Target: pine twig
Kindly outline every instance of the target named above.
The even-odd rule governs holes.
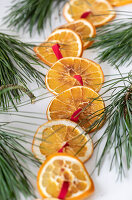
[[[4,93],[1,93],[0,98],[0,106],[3,107],[3,110],[7,110],[9,106],[9,99],[16,109],[15,102],[21,101],[20,100],[23,90],[22,88],[27,88],[28,91],[27,84],[28,82],[32,82],[35,80],[37,84],[39,84],[44,85],[44,81],[42,77],[44,75],[37,71],[34,67],[40,66],[43,67],[43,66],[38,60],[32,53],[32,49],[33,45],[26,43],[22,42],[15,37],[2,33],[0,33],[0,87],[5,87],[9,85],[14,85],[16,86],[14,90],[8,90]],[[21,85],[21,87],[16,88],[18,87],[15,85]]]
[[[52,11],[56,7],[62,2],[64,2],[67,0],[15,0],[12,7],[9,9],[9,13],[8,14],[5,18],[5,21],[8,25],[8,27],[14,27],[18,29],[23,28],[23,30],[27,29],[30,33],[31,36],[34,27],[36,24],[38,33],[40,33],[44,28],[45,22],[46,24],[47,19],[51,17]]]
[[[30,196],[31,196],[35,197],[34,190],[34,189],[30,181],[27,176],[29,173],[30,177],[33,175],[31,171],[29,171],[27,165],[26,167],[27,161],[38,166],[40,164],[39,163],[27,149],[22,145],[21,140],[25,143],[26,143],[25,137],[19,134],[15,135],[16,134],[3,130],[1,126],[0,128],[0,198],[3,200],[10,200],[8,199],[15,200],[20,200],[21,198],[20,199],[21,193],[26,198]]]
[[[113,21],[112,23],[105,26],[104,27],[97,30],[97,37],[93,39],[95,40],[95,41],[92,47],[98,51],[98,56],[97,58],[101,61],[99,62],[104,62],[106,61],[112,65],[115,66],[119,67],[127,63],[128,65],[131,64],[132,60],[132,18],[128,18],[126,19],[121,19]]]
[[[105,130],[104,131],[102,135],[95,143],[95,147],[99,146],[99,148],[101,147],[101,155],[97,158],[97,162],[96,166],[98,170],[99,173],[103,162],[105,158],[108,154],[109,151],[113,154],[111,160],[110,169],[112,168],[114,161],[118,164],[118,171],[120,175],[123,175],[125,165],[127,165],[127,169],[129,169],[131,165],[132,157],[132,72],[130,72],[127,76],[123,77],[123,76],[120,78],[112,79],[104,84],[104,85],[107,89],[104,93],[103,95],[108,95],[109,93],[113,93],[105,99],[110,101],[110,102],[108,106],[106,106],[105,110],[100,114],[99,119],[97,119],[90,127],[88,131],[87,129],[87,133],[89,133],[89,131],[95,127],[99,127],[101,123],[105,120],[106,124]],[[105,140],[105,146],[104,144],[102,149],[101,145],[103,140],[104,142]],[[93,118],[96,114],[96,113],[92,113],[91,118]],[[93,137],[96,135],[97,131],[96,130]],[[124,152],[125,154],[125,160],[124,157]]]

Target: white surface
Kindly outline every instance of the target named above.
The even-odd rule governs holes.
[[[95,193],[88,199],[91,200],[126,200],[132,200],[132,170],[130,170],[126,174],[126,176],[122,181],[116,180],[117,176],[117,170],[115,166],[111,172],[109,172],[109,161],[110,156],[109,153],[104,164],[102,168],[100,176],[97,175],[97,171],[93,174],[92,175],[93,180],[95,184]],[[25,125],[21,124],[16,124],[14,125],[20,128],[20,127],[24,129],[29,128],[27,129],[31,128],[31,137],[33,136],[35,131],[38,126],[39,125],[45,122],[46,122],[46,109],[48,104],[52,98],[53,95],[48,92],[47,97],[46,99],[35,103],[34,105],[30,105],[20,108],[21,111],[40,112],[39,117],[41,117],[41,119],[34,119],[24,118],[16,116],[4,116],[0,119],[12,120],[14,119],[18,121],[22,119],[28,122],[30,122],[34,123],[34,126]],[[18,33],[22,40],[25,41],[39,42],[44,41],[44,38],[48,36],[51,31],[51,29],[49,25],[48,24],[41,36],[34,34],[32,38],[29,37],[29,34],[27,34],[20,32]],[[7,7],[9,7],[11,3],[11,0],[0,0],[0,24],[2,24],[2,18],[6,13]],[[117,74],[117,71],[115,70],[110,66],[106,63],[102,63],[101,66],[103,70],[105,75],[108,74]],[[66,23],[63,17],[61,17],[61,21],[59,21],[57,13],[57,11],[54,11],[54,16],[52,21],[53,27],[54,28],[55,28],[61,24],[62,24]],[[95,50],[88,50],[84,52],[83,57],[91,59],[95,61],[96,62],[98,62],[95,58],[97,54]],[[91,173],[95,165],[96,151],[95,149],[94,155],[89,162],[86,163],[86,168],[88,169],[89,173]],[[128,11],[132,11],[132,4],[129,4],[129,5],[118,8],[115,9],[117,10]],[[35,91],[35,95],[39,95],[43,93],[47,92],[47,91],[42,88],[40,89]],[[127,69],[124,65],[121,69],[121,72],[126,72],[130,71],[131,67],[130,65]],[[36,88],[36,83],[28,85],[31,89]],[[7,29],[6,26],[2,25],[0,27],[0,31]],[[33,181],[35,187],[36,189],[36,181],[35,179],[31,181]],[[34,170],[34,171],[36,175],[38,169]],[[117,17],[123,18],[121,17],[125,17],[121,15]],[[102,133],[100,132],[104,129],[100,130],[98,134]],[[45,73],[45,70],[41,70],[44,71]],[[7,32],[10,33],[10,31]],[[27,199],[22,199],[25,200]]]

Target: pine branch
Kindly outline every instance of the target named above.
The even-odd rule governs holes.
[[[96,167],[98,168],[99,173],[103,162],[105,158],[108,154],[108,152],[113,152],[110,169],[112,168],[114,161],[118,164],[118,170],[120,175],[122,175],[125,167],[125,165],[127,165],[127,169],[129,169],[131,165],[132,157],[132,72],[130,72],[127,76],[119,78],[113,79],[105,83],[104,87],[108,87],[104,94],[102,95],[109,95],[109,93],[113,93],[111,95],[107,97],[106,101],[109,100],[110,102],[108,106],[107,105],[105,109],[98,117],[100,118],[95,121],[95,123],[90,126],[89,130],[87,130],[87,133],[92,129],[97,126],[97,129],[103,121],[107,122],[106,125],[105,129],[101,137],[96,141],[95,146],[99,146],[99,149],[101,146],[101,154],[98,158]],[[90,117],[91,118],[95,117],[97,113],[93,113]],[[102,141],[105,141],[105,145],[102,149],[101,143],[102,145]],[[96,135],[97,131],[96,131],[94,135]],[[125,160],[124,157],[124,152],[125,154]]]
[[[97,30],[97,37],[93,40],[95,40],[95,42],[91,48],[95,48],[98,52],[98,57],[96,58],[99,58],[100,62],[104,62],[106,61],[112,65],[116,65],[118,68],[126,63],[129,65],[132,61],[132,18],[128,18],[126,19],[122,19],[116,20],[110,24],[107,25]]]
[[[52,11],[56,7],[62,2],[64,2],[67,0],[15,0],[12,7],[10,8],[9,13],[5,18],[5,22],[10,25],[7,26],[10,27],[16,27],[19,31],[21,27],[24,30],[28,30],[32,35],[33,29],[33,28],[36,24],[38,33],[40,33],[44,28],[45,22],[46,24],[47,19],[51,17]]]
[[[23,92],[22,87],[26,88],[29,91],[27,87],[27,83],[29,82],[33,82],[35,80],[37,84],[39,84],[44,85],[44,81],[42,78],[42,74],[36,70],[33,66],[37,67],[38,65],[43,67],[36,57],[31,53],[33,45],[25,43],[22,42],[15,37],[6,34],[0,33],[0,86],[4,87],[8,85],[21,85],[21,89],[19,86],[17,89],[17,87],[13,90],[7,90],[4,94],[0,94],[0,105],[4,110],[8,110],[9,105],[8,101],[10,100],[10,101],[14,106],[15,108],[15,102],[20,102],[20,98]]]
[[[21,142],[22,140],[25,144],[26,143],[25,136],[23,136],[17,133],[17,136],[13,133],[3,130],[1,126],[0,131],[0,198],[3,200],[10,200],[8,199],[15,200],[20,200],[20,198],[21,194],[25,196],[26,199],[29,195],[35,197],[34,193],[34,189],[27,176],[29,173],[30,177],[33,175],[31,171],[28,170],[27,161],[38,166],[39,163],[27,149],[23,147],[22,143]]]

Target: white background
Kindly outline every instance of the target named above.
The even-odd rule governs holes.
[[[102,167],[101,172],[99,176],[97,174],[97,170],[93,175],[92,173],[92,178],[95,184],[95,193],[88,199],[91,200],[132,200],[132,168],[127,172],[125,177],[122,181],[118,180],[117,182],[117,169],[114,165],[112,172],[109,171],[109,166],[110,164],[109,159],[111,155],[108,154],[106,158],[105,162]],[[41,119],[25,118],[24,117],[12,116],[7,115],[2,117],[0,120],[10,120],[8,121],[17,120],[26,121],[34,123],[34,126],[30,127],[25,124],[15,124],[16,127],[26,129],[31,129],[31,138],[34,134],[37,126],[47,121],[46,120],[46,109],[48,104],[52,98],[53,94],[47,93],[47,98],[35,103],[34,105],[30,105],[20,108],[20,111],[38,112]],[[24,33],[21,31],[18,33],[15,32],[15,30],[9,31],[5,25],[2,25],[3,20],[2,19],[5,15],[8,8],[11,4],[11,0],[0,0],[0,31],[17,35],[24,41],[31,42],[29,41],[36,42],[42,42],[48,36],[51,31],[51,28],[48,24],[45,28],[44,32],[40,36],[34,31],[33,37],[31,39],[28,33]],[[52,20],[53,29],[62,24],[66,23],[65,19],[61,16],[61,21],[59,21],[58,16],[58,12],[54,10],[54,14]],[[118,72],[112,67],[106,63],[100,63],[105,75],[112,74],[117,74]],[[93,156],[86,164],[86,168],[91,175],[91,173],[95,165],[96,149]],[[95,50],[88,50],[84,52],[83,57],[91,59],[97,62],[99,61],[95,58],[97,54]],[[121,11],[132,11],[132,4],[116,8],[116,10]],[[48,92],[44,88],[40,88],[34,92],[36,96]],[[127,69],[124,65],[121,69],[121,72],[129,72],[132,68],[130,65]],[[36,88],[36,84],[34,83],[29,85],[30,89]],[[36,189],[36,180],[35,177],[32,181]],[[47,70],[40,69],[44,74]],[[123,15],[118,15],[118,18],[123,18]],[[32,169],[37,175],[37,169]],[[104,131],[101,129],[98,134],[100,134]],[[26,199],[21,198],[24,200]]]

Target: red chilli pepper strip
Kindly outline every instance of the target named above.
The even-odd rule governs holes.
[[[88,12],[84,12],[81,16],[81,18],[85,18],[89,16],[92,12],[90,11],[86,11]]]
[[[71,121],[78,122],[80,114],[77,113],[79,113],[83,110],[80,108],[79,109],[75,111],[71,117]],[[77,116],[76,117],[76,115],[77,115]]]
[[[68,191],[69,186],[69,182],[68,181],[64,181],[59,195],[58,198],[61,199],[65,199],[66,196]]]
[[[83,87],[83,81],[81,75],[74,75],[73,77],[80,82],[80,83]]]
[[[63,153],[64,148],[70,145],[67,143],[57,152],[62,153]]]
[[[63,57],[60,51],[60,45],[58,44],[56,44],[52,46],[52,49],[58,60],[62,58],[63,58]]]

